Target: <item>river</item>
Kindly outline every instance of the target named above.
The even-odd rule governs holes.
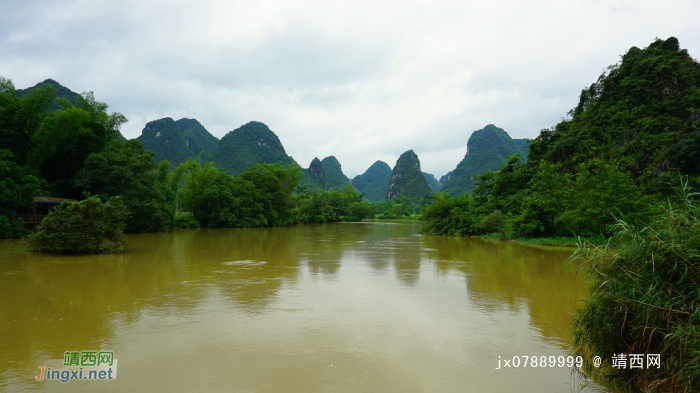
[[[257,229],[203,229],[129,235],[129,248],[120,254],[79,256],[30,254],[19,240],[0,240],[0,391],[18,391],[221,392],[552,392],[606,391],[592,382],[582,383],[567,366],[505,366],[502,360],[526,356],[567,357],[571,348],[570,322],[577,303],[587,295],[583,274],[565,264],[572,250],[543,248],[506,242],[419,235],[420,222],[372,222]],[[42,366],[62,370],[65,352],[114,352],[116,378],[101,380],[37,380]]]

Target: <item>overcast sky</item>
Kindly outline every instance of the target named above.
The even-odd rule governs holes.
[[[420,157],[422,169],[439,177],[455,168],[466,152],[466,144],[471,133],[491,123],[506,130],[513,138],[533,138],[562,119],[577,102],[581,89],[595,81],[604,68],[617,62],[631,46],[645,47],[657,37],[675,36],[694,58],[700,58],[700,1],[592,1],[329,1],[86,1],[0,1],[0,75],[13,80],[17,88],[27,88],[49,77],[76,92],[93,90],[96,98],[130,119],[121,131],[128,139],[139,136],[146,122],[161,118],[195,118],[218,138],[252,120],[264,122],[279,136],[288,154],[306,168],[314,157],[336,156],[349,178],[362,173],[377,159],[393,166],[401,153],[412,148]]]

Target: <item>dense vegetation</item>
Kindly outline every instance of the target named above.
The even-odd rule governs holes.
[[[478,184],[472,193],[455,197],[440,196],[438,204],[424,212],[427,222],[423,231],[430,233],[469,235],[483,233],[483,221],[497,211],[504,219],[505,231],[509,237],[567,236],[577,235],[590,236],[610,233],[609,226],[614,223],[614,215],[624,214],[632,222],[648,222],[661,201],[671,194],[671,184],[678,184],[677,173],[689,175],[691,187],[700,183],[700,138],[697,130],[700,101],[700,66],[679,45],[674,37],[665,41],[657,40],[645,49],[631,48],[622,58],[621,62],[608,68],[595,83],[582,91],[579,104],[569,112],[570,117],[550,129],[542,130],[539,136],[530,143],[527,163],[513,154],[499,171],[477,176]],[[455,179],[456,172],[443,189]]]
[[[589,362],[585,363],[585,372],[612,386],[627,390],[648,390],[655,387],[662,391],[700,391],[700,369],[698,361],[700,354],[700,337],[697,330],[700,325],[700,253],[700,209],[693,198],[699,194],[689,192],[687,181],[679,187],[681,203],[666,203],[649,225],[631,223],[621,219],[617,221],[610,244],[603,247],[590,248],[584,241],[580,242],[578,251],[572,256],[572,261],[581,261],[590,273],[592,280],[590,297],[574,316],[573,328],[575,349],[589,359],[600,355],[608,367],[595,367]],[[643,369],[613,368],[609,361],[617,354],[660,354],[661,360],[660,367],[648,367],[645,356]]]
[[[123,233],[125,226],[125,220],[129,214],[127,207],[122,204],[118,196],[103,202],[96,196],[79,202],[62,204],[57,206],[52,213],[43,220],[33,233],[28,236],[27,241],[30,251],[41,252],[103,253],[108,253],[122,251],[128,243]]]
[[[287,155],[277,135],[273,132],[263,123],[252,121],[226,134],[220,141],[217,149],[213,156],[213,161],[225,172],[233,176],[238,176],[246,170],[258,164],[267,164],[280,163],[284,165],[291,165],[295,161]]]
[[[418,204],[422,204],[424,200],[429,199],[434,193],[430,188],[420,169],[420,162],[416,154],[411,150],[405,152],[401,155],[392,171],[387,192],[386,200],[388,201],[400,196],[404,195]]]
[[[480,130],[474,131],[468,140],[466,153],[464,158],[451,173],[441,189],[442,191],[454,196],[475,190],[478,175],[497,170],[503,166],[509,156],[521,154],[522,150],[510,136],[502,129],[490,124]]]
[[[392,170],[389,165],[381,161],[377,161],[371,166],[361,175],[356,176],[352,181],[352,185],[359,191],[364,193],[367,200],[376,202],[385,201],[389,182]]]
[[[0,192],[0,231],[0,237],[14,237],[22,234],[22,230],[12,217],[14,207],[33,207],[32,196],[45,195],[66,198],[81,199],[85,190],[76,181],[76,176],[83,168],[85,161],[90,155],[104,151],[109,144],[120,137],[119,128],[127,119],[119,113],[107,114],[107,105],[95,100],[91,92],[84,93],[74,104],[64,98],[56,98],[55,88],[50,84],[44,84],[19,97],[12,82],[0,76],[0,169],[2,188]],[[60,104],[61,109],[51,110],[55,103]]]

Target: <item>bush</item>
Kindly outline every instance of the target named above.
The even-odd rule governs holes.
[[[590,375],[615,387],[632,390],[651,390],[656,387],[664,391],[698,391],[700,387],[700,331],[700,220],[700,208],[693,205],[692,197],[698,195],[689,193],[687,179],[680,188],[681,206],[665,205],[663,214],[647,226],[639,227],[618,219],[614,234],[607,246],[591,248],[579,238],[579,248],[569,260],[582,260],[582,266],[589,269],[591,278],[590,297],[576,313],[572,322],[575,350],[585,358],[584,370]],[[609,362],[614,354],[661,354],[661,368],[648,368],[640,369],[601,367],[593,367],[589,360],[596,355]]]
[[[194,217],[191,213],[179,213],[175,215],[174,222],[174,228],[200,228],[200,224]]]
[[[27,241],[30,251],[37,252],[107,253],[122,251],[128,243],[123,233],[125,222],[129,215],[128,210],[118,197],[111,198],[106,202],[102,202],[96,195],[79,202],[62,204],[56,207],[52,213],[47,216],[37,228],[35,232],[28,236]]]

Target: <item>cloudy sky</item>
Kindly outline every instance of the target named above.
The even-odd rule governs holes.
[[[423,170],[438,177],[453,169],[463,157],[470,134],[488,124],[496,124],[515,138],[535,138],[541,129],[557,124],[576,103],[581,90],[632,46],[645,47],[657,37],[676,36],[693,57],[700,58],[700,2],[696,0],[634,1],[559,0],[553,1],[264,1],[16,1],[0,0],[0,75],[12,79],[17,88],[27,88],[49,77],[76,92],[92,90],[97,98],[130,119],[121,131],[128,138],[138,137],[146,122],[164,117],[197,119],[218,138],[251,120],[263,121],[279,136],[287,152],[306,168],[313,157],[336,156],[350,178],[362,173],[377,159],[393,166],[401,153],[412,148],[419,156]]]

